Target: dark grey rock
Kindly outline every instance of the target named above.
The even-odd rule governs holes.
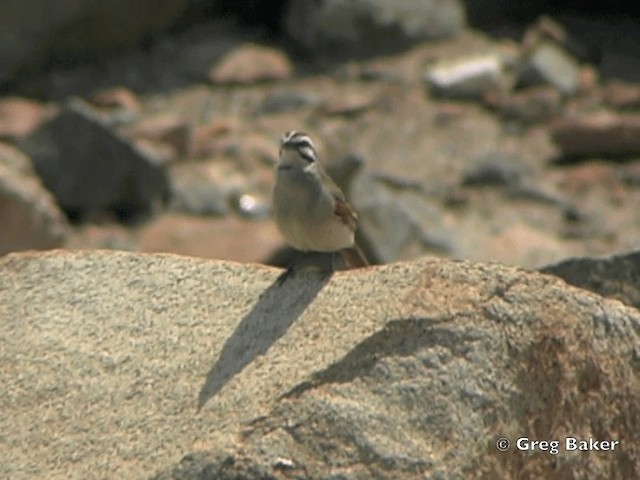
[[[606,297],[614,298],[640,309],[640,250],[601,258],[592,258],[588,257],[567,259],[552,265],[542,267],[539,271],[557,276],[563,279],[569,284],[592,291]]]
[[[285,19],[285,29],[298,46],[319,53],[333,55],[344,55],[354,53],[369,53],[382,50],[386,51],[403,47],[418,40],[447,38],[456,35],[465,25],[465,12],[461,1],[455,0],[405,0],[401,2],[393,0],[293,0]]]
[[[511,188],[519,186],[523,176],[522,168],[519,164],[517,158],[506,158],[500,155],[490,155],[479,160],[477,164],[463,174],[462,184],[468,186],[499,186]]]
[[[32,159],[36,170],[45,185],[53,194],[62,208],[70,215],[81,219],[87,214],[109,210],[126,219],[133,219],[150,214],[158,204],[166,203],[170,196],[170,186],[166,166],[153,156],[142,150],[116,132],[102,120],[83,102],[75,100],[66,104],[58,115],[24,140],[20,146]]]

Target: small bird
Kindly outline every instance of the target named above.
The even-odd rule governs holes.
[[[273,193],[273,200],[275,216],[278,227],[288,243],[296,249],[305,252],[339,252],[347,268],[358,268],[368,266],[367,260],[355,242],[354,235],[357,224],[357,214],[347,202],[343,193],[319,163],[313,142],[307,134],[296,131],[289,131],[282,136],[280,145],[279,160],[276,166],[276,178]]]

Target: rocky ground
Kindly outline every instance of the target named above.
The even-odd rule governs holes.
[[[55,14],[44,0],[26,0],[0,14],[0,92],[0,412],[0,478],[301,479],[636,478],[640,476],[639,376],[640,288],[640,56],[636,17],[568,11],[550,16],[532,2],[437,0],[294,0],[279,2],[138,1],[59,0]],[[290,254],[272,220],[270,197],[280,135],[294,128],[312,134],[323,161],[359,213],[358,240],[375,267],[329,274],[299,270],[283,280],[282,271],[262,264],[287,265]],[[616,451],[566,452],[565,438],[618,442]],[[563,442],[558,453],[518,449],[517,438]],[[503,453],[501,436],[513,442]]]
[[[145,52],[133,51],[101,65],[57,70],[21,87],[45,96],[49,101],[29,99],[15,94],[0,99],[0,138],[27,153],[48,193],[7,171],[1,198],[3,211],[13,212],[32,201],[29,223],[15,213],[6,217],[13,236],[0,242],[3,252],[32,248],[108,248],[180,254],[254,262],[283,263],[282,240],[269,214],[272,173],[281,134],[290,128],[308,131],[320,147],[322,159],[346,190],[360,217],[360,240],[373,263],[386,263],[425,254],[537,267],[571,256],[599,255],[630,250],[638,246],[640,186],[640,84],[633,82],[633,61],[622,62],[603,40],[598,64],[573,17],[562,23],[543,16],[509,39],[462,27],[453,8],[442,23],[451,26],[444,41],[414,40],[392,53],[354,56],[360,60],[328,60],[320,34],[302,36],[320,53],[313,57],[288,50],[250,30],[237,29],[227,20],[196,26],[158,43]],[[0,152],[0,157],[9,169],[20,154],[7,145]]]

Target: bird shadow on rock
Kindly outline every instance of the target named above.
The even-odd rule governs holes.
[[[242,319],[233,333],[226,341],[216,362],[208,373],[205,382],[200,391],[198,401],[198,411],[232,379],[257,357],[266,353],[269,349],[289,328],[311,303],[320,291],[331,279],[333,272],[303,271],[286,271],[281,275],[260,295],[259,299],[248,314]]]

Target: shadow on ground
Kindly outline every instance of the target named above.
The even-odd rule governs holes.
[[[249,313],[244,317],[223,347],[218,359],[209,372],[199,394],[198,411],[205,405],[207,401],[219,392],[227,382],[240,372],[258,356],[265,354],[274,343],[285,334],[288,329],[305,310],[331,278],[332,273],[307,272],[290,275],[284,274],[265,290]]]

